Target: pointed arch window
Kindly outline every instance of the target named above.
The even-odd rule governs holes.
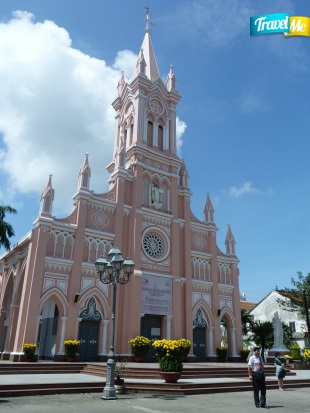
[[[142,189],[142,205],[145,206],[149,206],[149,182],[148,180],[144,180],[143,182]]]
[[[163,148],[164,136],[164,131],[162,126],[160,124],[158,127],[158,147],[162,152]]]
[[[133,143],[133,123],[131,123],[130,128],[129,135],[130,133],[129,142],[130,147]]]
[[[153,121],[152,123],[149,119],[147,126],[147,143],[149,146],[153,146]]]

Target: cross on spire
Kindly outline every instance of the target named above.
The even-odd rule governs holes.
[[[149,12],[150,8],[147,6],[146,8],[145,6],[146,12],[146,17],[142,17],[145,22],[146,22],[146,26],[145,33],[150,33],[151,29],[150,31],[150,25],[154,25],[154,23],[150,20],[150,16]]]

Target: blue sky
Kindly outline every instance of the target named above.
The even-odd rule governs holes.
[[[229,223],[235,236],[237,252],[240,262],[240,291],[245,293],[249,301],[259,301],[274,288],[289,286],[297,271],[309,272],[310,230],[309,207],[310,53],[310,38],[284,38],[283,34],[249,37],[250,16],[282,12],[310,17],[310,3],[285,0],[203,0],[149,0],[151,18],[155,24],[152,29],[152,39],[161,76],[165,79],[172,63],[177,80],[177,89],[183,97],[178,106],[180,154],[185,160],[190,176],[190,186],[193,193],[191,204],[193,213],[202,220],[206,193],[210,194],[214,206],[219,248],[225,252],[224,241]],[[15,229],[14,243],[31,229],[38,212],[41,191],[52,171],[55,192],[54,215],[62,218],[72,209],[72,197],[77,187],[77,174],[87,151],[92,169],[91,187],[97,192],[105,192],[108,176],[105,168],[112,156],[114,121],[111,103],[116,97],[116,84],[122,68],[129,77],[144,35],[145,1],[71,0],[20,1],[1,0],[0,8],[0,203],[15,206],[19,215],[7,217]]]

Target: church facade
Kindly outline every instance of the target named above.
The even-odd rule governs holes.
[[[74,208],[70,215],[62,219],[52,216],[54,193],[51,176],[42,192],[39,215],[34,224],[34,228],[7,253],[0,257],[0,359],[17,361],[22,359],[22,343],[36,342],[40,359],[64,360],[64,339],[80,339],[80,361],[106,360],[111,338],[112,287],[101,283],[94,265],[98,257],[107,255],[112,246],[119,247],[124,258],[129,257],[135,262],[135,270],[127,285],[117,285],[115,356],[130,357],[131,353],[128,341],[139,334],[154,340],[158,338],[177,339],[183,337],[193,341],[189,357],[196,361],[216,360],[216,346],[223,344],[223,323],[227,334],[228,353],[231,360],[238,360],[242,344],[238,260],[235,250],[235,239],[229,226],[227,233],[224,253],[217,246],[217,228],[210,196],[206,196],[203,222],[193,215],[190,205],[191,195],[188,172],[185,164],[176,152],[176,119],[177,105],[181,97],[177,90],[174,71],[171,66],[165,85],[160,76],[152,44],[148,13],[144,39],[132,77],[127,84],[122,73],[117,89],[117,98],[112,104],[116,114],[114,149],[111,163],[107,167],[110,176],[108,192],[101,194],[90,190],[91,170],[87,154],[79,172],[78,190],[74,197]],[[149,354],[147,360],[153,360]]]

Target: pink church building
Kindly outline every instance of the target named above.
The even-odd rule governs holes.
[[[225,325],[230,360],[239,360],[239,352],[242,348],[238,260],[235,250],[235,239],[229,226],[226,238],[224,254],[217,245],[217,228],[210,196],[206,196],[203,221],[196,218],[191,211],[191,193],[186,165],[176,152],[176,120],[177,106],[181,97],[176,88],[176,78],[172,66],[169,71],[165,85],[160,76],[151,39],[149,15],[147,12],[145,33],[135,69],[128,84],[122,74],[117,87],[117,97],[112,104],[116,114],[114,148],[111,161],[107,168],[110,175],[108,193],[95,193],[90,190],[91,170],[87,154],[79,171],[78,190],[75,195],[72,213],[67,218],[58,218],[51,215],[55,195],[51,176],[42,192],[39,213],[32,230],[19,241],[11,250],[0,257],[0,359],[18,361],[23,359],[22,343],[36,342],[38,357],[43,359],[64,360],[64,340],[77,338],[81,342],[79,353],[81,361],[106,361],[111,339],[112,288],[100,281],[94,265],[98,257],[107,255],[112,246],[119,247],[124,258],[129,257],[136,263],[128,285],[117,285],[115,345],[116,356],[131,358],[131,351],[128,341],[138,335],[143,335],[153,340],[159,338],[175,339],[186,338],[192,341],[189,359],[200,361],[216,361],[216,347],[223,343],[223,320]],[[151,351],[146,357],[147,361],[153,361]]]

